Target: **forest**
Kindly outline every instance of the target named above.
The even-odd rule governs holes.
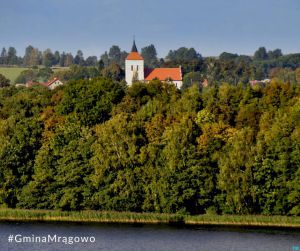
[[[194,214],[287,215],[300,215],[300,85],[296,82],[274,77],[270,84],[252,86],[243,83],[229,84],[225,82],[211,83],[207,88],[194,83],[179,91],[174,85],[154,80],[147,84],[137,82],[129,87],[122,81],[102,76],[89,79],[71,80],[65,85],[51,91],[41,86],[27,88],[8,86],[0,89],[0,207],[6,208],[75,210],[97,210]]]

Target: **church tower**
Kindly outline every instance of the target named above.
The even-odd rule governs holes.
[[[144,61],[143,57],[139,54],[134,39],[132,49],[128,56],[126,57],[125,64],[125,78],[128,85],[131,85],[133,81],[138,80],[143,81],[144,79]]]

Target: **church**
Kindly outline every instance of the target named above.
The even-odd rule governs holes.
[[[181,88],[182,84],[182,74],[181,67],[175,68],[163,68],[145,69],[144,64],[144,59],[139,53],[136,46],[135,41],[133,41],[133,45],[131,51],[126,58],[125,63],[125,78],[128,85],[131,85],[135,81],[141,81],[148,82],[154,79],[158,79],[162,81],[166,81],[174,83],[178,87],[176,88]]]

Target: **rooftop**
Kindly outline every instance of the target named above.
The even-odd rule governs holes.
[[[142,56],[137,52],[133,52],[129,53],[129,54],[126,58],[126,60],[144,60]]]
[[[170,80],[177,81],[182,81],[182,74],[180,66],[179,68],[157,68],[150,70],[145,75],[145,80],[148,81],[152,80],[156,78],[162,81],[170,79]]]

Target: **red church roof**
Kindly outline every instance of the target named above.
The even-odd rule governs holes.
[[[152,80],[156,78],[162,81],[164,81],[170,79],[174,81],[182,81],[182,77],[181,68],[156,68],[152,70],[145,76],[145,80],[148,81]]]
[[[131,54],[130,52],[126,58],[126,60],[144,60],[142,56],[137,52],[131,52]]]

